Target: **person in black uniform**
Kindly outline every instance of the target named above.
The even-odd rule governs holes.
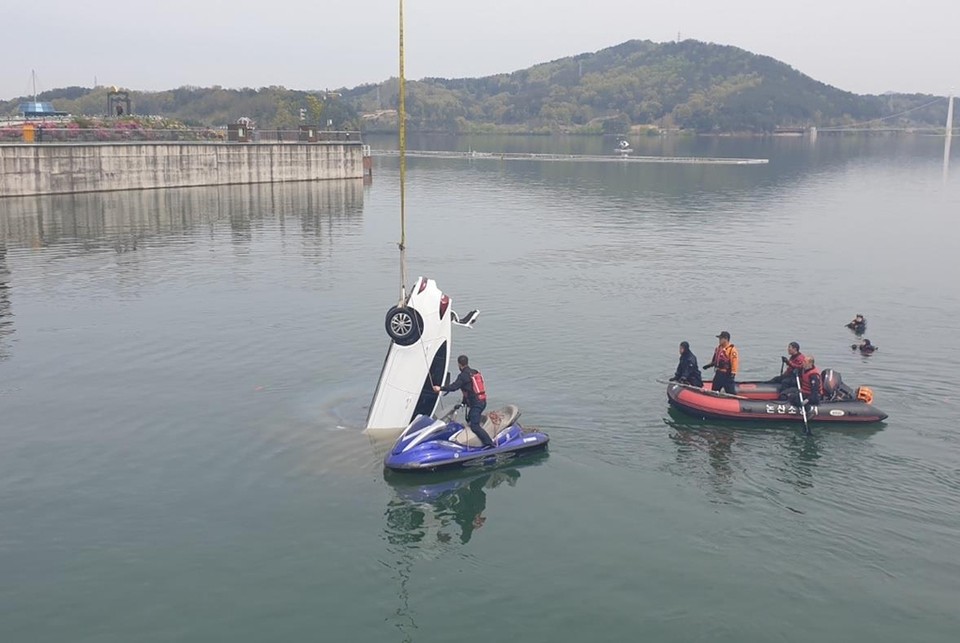
[[[704,386],[702,380],[696,357],[690,350],[688,341],[682,341],[679,346],[679,362],[674,376],[668,381],[700,387]]]
[[[853,330],[855,334],[859,336],[865,333],[866,327],[866,320],[863,315],[858,313],[851,322],[846,325],[849,329]]]
[[[451,384],[444,386],[433,386],[434,392],[449,392],[461,390],[463,395],[463,402],[468,408],[466,416],[468,425],[485,446],[491,448],[495,446],[490,436],[481,428],[480,421],[482,412],[486,407],[486,396],[484,391],[481,400],[474,387],[475,375],[479,377],[479,372],[469,367],[469,361],[467,355],[459,355],[458,360],[460,374]]]
[[[867,355],[871,354],[877,350],[877,346],[873,345],[869,339],[862,339],[861,344],[855,344],[851,345],[852,350],[859,350],[863,354]]]

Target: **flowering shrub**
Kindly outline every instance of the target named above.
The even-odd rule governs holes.
[[[154,116],[130,116],[119,118],[89,117],[76,116],[67,121],[59,120],[44,120],[30,121],[37,133],[35,138],[36,142],[82,142],[86,141],[105,142],[138,141],[216,141],[225,139],[225,131],[207,128],[190,128],[178,121]],[[25,122],[0,126],[0,142],[23,142]]]
[[[0,142],[20,142],[23,138],[23,132],[22,127],[16,126],[5,126],[0,128]]]

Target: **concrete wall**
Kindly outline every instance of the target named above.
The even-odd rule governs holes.
[[[362,148],[359,142],[303,143],[152,143],[74,144],[0,144],[0,197],[177,187],[363,178]]]

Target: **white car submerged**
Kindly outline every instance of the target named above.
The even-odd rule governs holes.
[[[452,325],[471,327],[480,312],[475,309],[461,320],[452,309],[450,298],[441,291],[434,280],[420,276],[403,305],[391,308],[387,313],[385,321],[386,330],[391,340],[374,396],[369,409],[366,425],[366,429],[399,429],[407,426],[418,415],[434,416],[440,395],[431,388],[448,382],[448,366],[452,348]]]

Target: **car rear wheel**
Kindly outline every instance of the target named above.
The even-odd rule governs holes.
[[[388,310],[385,321],[385,327],[388,334],[398,345],[406,346],[414,343],[420,338],[423,326],[423,320],[417,311],[411,308],[403,306],[395,306]]]

